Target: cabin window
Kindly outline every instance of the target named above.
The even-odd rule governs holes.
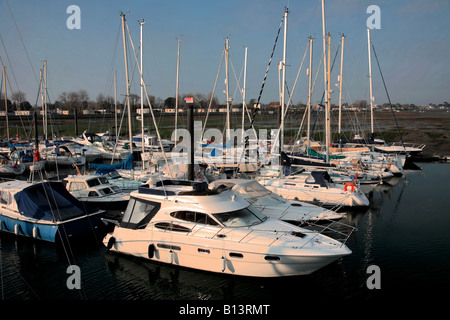
[[[166,244],[158,243],[157,246],[159,248],[174,250],[180,251],[181,249],[181,247],[179,246],[170,245]]]
[[[118,193],[116,192],[121,192],[120,188],[117,186],[113,185],[110,187],[114,192]]]
[[[9,192],[2,191],[4,192],[0,192],[0,203],[3,204],[7,204],[5,205],[9,204],[10,200],[10,196]]]
[[[221,222],[224,226],[229,227],[247,227],[258,224],[266,220],[267,218],[265,215],[256,209],[251,205],[247,207],[239,210],[220,213],[213,214],[213,216]]]
[[[175,212],[172,212],[170,215],[175,218],[186,221],[202,224],[214,225],[218,225],[218,223],[211,217],[204,213],[189,211],[179,211]]]
[[[69,186],[69,192],[78,191],[78,190],[82,190],[86,189],[86,186],[84,182],[71,182]]]
[[[88,193],[88,197],[98,197],[99,196],[97,192],[95,191],[91,191]]]
[[[166,230],[180,232],[189,232],[192,230],[188,228],[180,225],[175,224],[171,222],[159,222],[161,223],[156,223],[155,226],[156,228]]]
[[[103,195],[106,195],[114,193],[108,186],[107,188],[103,188],[98,191]]]
[[[231,252],[230,251],[229,256],[233,258],[238,258],[242,259],[243,258],[243,254],[239,253]]]
[[[107,181],[106,177],[100,177],[98,178],[101,185],[102,184],[109,184],[108,179]]]
[[[97,179],[90,179],[92,180],[88,180],[87,183],[89,187],[93,187],[99,185],[100,185],[100,181]]]
[[[271,192],[263,186],[256,182],[253,182],[251,183],[242,187],[242,191],[247,194],[251,197],[262,197],[270,194]]]
[[[141,199],[130,198],[128,205],[121,222],[120,226],[124,228],[136,229],[145,227],[158,211],[160,207],[160,203],[148,201],[140,200]]]

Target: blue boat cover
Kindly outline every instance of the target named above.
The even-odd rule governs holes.
[[[133,169],[133,154],[130,154],[124,161],[116,164],[109,164],[111,165],[106,164],[90,163],[90,167],[100,169],[96,172],[103,174],[120,169],[126,169],[130,170]]]
[[[63,221],[95,212],[96,209],[86,206],[71,195],[67,190],[62,182],[52,181],[53,182],[48,181],[32,185],[19,192],[14,195],[18,208],[19,212],[25,216],[36,219],[48,221]]]

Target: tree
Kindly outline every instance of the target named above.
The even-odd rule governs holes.
[[[19,90],[20,91],[13,92],[11,96],[11,98],[15,105],[18,110],[22,109],[22,104],[26,101],[26,97],[25,93]]]
[[[68,93],[64,91],[65,92],[63,92],[59,95],[58,99],[63,105],[67,107],[68,105]]]
[[[175,107],[176,100],[175,97],[169,97],[164,100],[164,107],[170,109],[176,108]]]

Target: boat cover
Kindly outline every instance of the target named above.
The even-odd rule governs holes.
[[[130,154],[124,161],[116,164],[109,164],[111,165],[106,164],[90,163],[90,167],[100,169],[95,173],[98,174],[103,174],[120,169],[126,169],[130,170],[133,169],[133,154]]]
[[[61,182],[51,181],[34,184],[15,194],[14,197],[16,201],[19,212],[24,216],[36,219],[48,221],[63,221],[95,212],[97,210],[86,206],[72,196]]]
[[[327,171],[312,171],[311,174],[314,180],[314,183],[318,184],[323,187],[327,187],[328,184],[327,183],[331,182],[331,178]],[[310,181],[309,183],[311,183]]]

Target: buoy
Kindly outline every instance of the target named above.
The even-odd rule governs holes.
[[[346,183],[344,186],[344,191],[347,191],[348,186],[351,186],[351,191],[354,192],[354,188],[355,188],[353,183]]]
[[[150,244],[148,248],[148,256],[151,260],[154,256],[155,248],[154,244]]]
[[[108,241],[107,248],[108,250],[111,249],[114,244],[116,239],[113,237],[111,237]]]

